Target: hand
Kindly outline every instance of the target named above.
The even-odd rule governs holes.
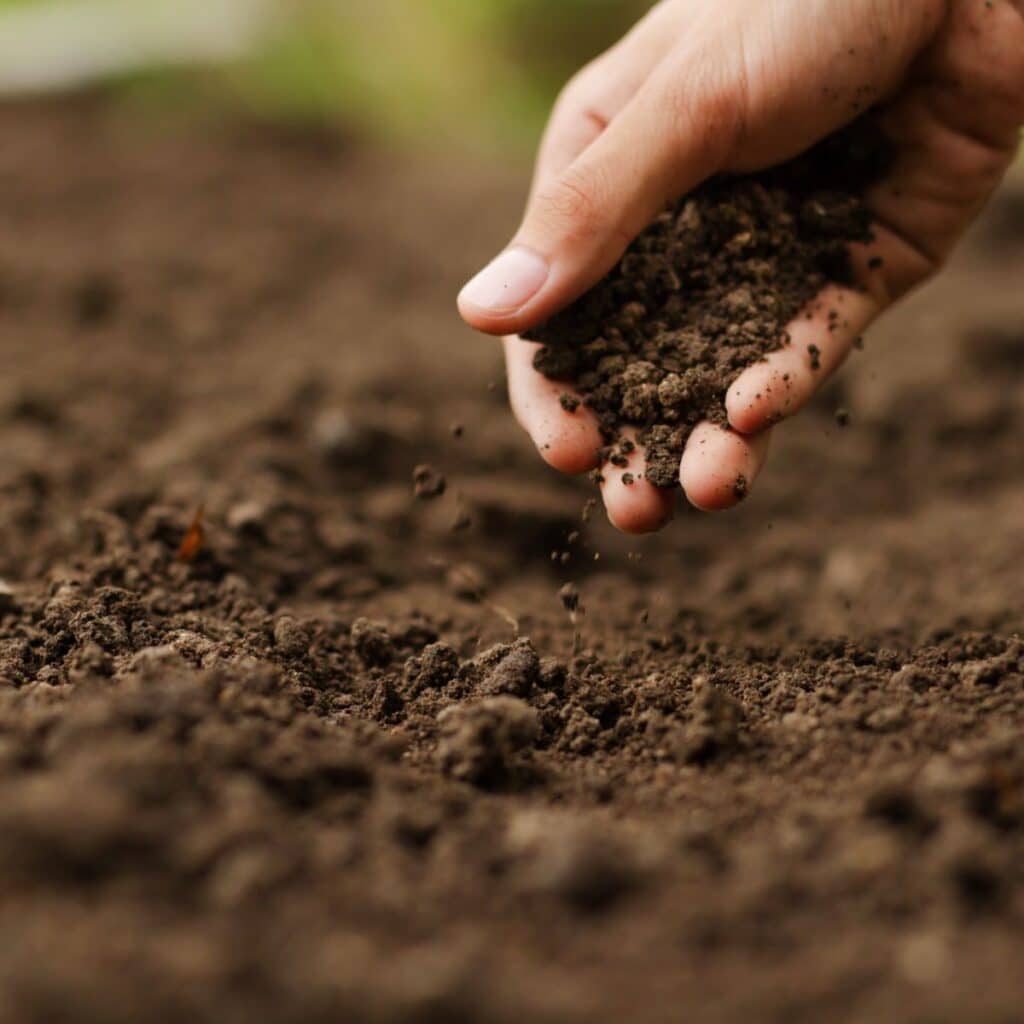
[[[736,503],[734,483],[740,473],[752,484],[766,457],[770,424],[798,410],[847,355],[856,339],[881,311],[939,268],[1014,160],[1024,116],[1024,0],[667,0],[663,0],[619,43],[572,79],[557,104],[542,144],[525,220],[508,249],[463,289],[459,311],[473,327],[505,338],[511,404],[516,416],[550,465],[572,474],[594,468],[601,439],[593,416],[584,408],[569,414],[558,402],[566,387],[542,378],[531,366],[535,347],[512,337],[559,311],[610,272],[629,244],[663,207],[717,172],[750,172],[791,159],[874,104],[881,104],[883,125],[900,150],[894,169],[867,197],[878,221],[876,243],[854,254],[863,291],[832,289],[819,314],[800,318],[789,328],[792,342],[740,375],[726,397],[729,431],[706,423],[696,429],[681,460],[680,481],[691,503],[709,511]],[[647,532],[671,519],[675,496],[641,479],[627,488],[619,472],[606,474],[602,492],[612,522],[627,532]],[[825,310],[841,310],[841,330],[829,330]],[[812,369],[807,351],[812,342],[820,351],[820,369]],[[643,474],[643,455],[637,451],[629,472]]]

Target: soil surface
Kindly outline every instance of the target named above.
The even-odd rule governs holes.
[[[633,243],[609,275],[574,304],[525,337],[543,343],[533,362],[538,371],[570,388],[561,403],[570,412],[582,401],[595,413],[608,445],[602,459],[623,465],[635,442],[623,436],[633,427],[646,454],[646,477],[661,488],[679,487],[679,463],[691,431],[704,419],[726,426],[725,397],[730,386],[743,370],[789,342],[784,328],[829,284],[855,285],[849,246],[872,241],[871,217],[861,198],[887,167],[891,149],[870,116],[828,138],[792,163],[757,175],[715,178],[662,213]],[[809,350],[815,370],[818,351]]]
[[[1024,529],[1024,237],[1008,228],[1019,193],[998,204],[949,274],[884,324],[809,412],[782,428],[770,470],[743,509],[718,519],[687,511],[665,534],[639,543],[617,536],[586,503],[589,486],[548,472],[510,420],[495,346],[456,326],[452,296],[514,218],[524,177],[461,158],[383,154],[343,134],[242,124],[159,128],[87,103],[0,110],[0,329],[6,361],[0,385],[0,1021],[319,1022],[1018,1021],[1024,994]]]

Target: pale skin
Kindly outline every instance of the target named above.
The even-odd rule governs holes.
[[[789,327],[790,343],[739,376],[726,398],[729,429],[702,423],[688,442],[680,467],[680,483],[691,504],[711,512],[735,505],[738,475],[752,485],[766,460],[772,426],[800,409],[846,358],[858,337],[889,306],[938,271],[1014,161],[1024,122],[1024,0],[662,0],[626,37],[574,77],[558,100],[542,143],[524,221],[507,249],[464,288],[458,299],[461,316],[476,329],[503,337],[512,411],[550,466],[573,475],[595,468],[602,441],[592,414],[584,408],[569,414],[558,401],[566,386],[544,379],[531,366],[535,347],[516,335],[544,321],[603,278],[647,223],[667,204],[718,172],[750,172],[788,160],[876,103],[900,153],[890,176],[866,196],[877,219],[875,242],[854,252],[858,289],[832,288]],[[625,469],[607,467],[601,490],[611,522],[628,533],[646,533],[663,527],[672,517],[675,495],[647,483],[639,450]],[[820,349],[820,367],[812,367],[808,345]],[[839,311],[838,328],[829,329],[828,313]]]

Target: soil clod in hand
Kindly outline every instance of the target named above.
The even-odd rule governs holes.
[[[413,474],[414,495],[418,500],[427,501],[434,500],[444,495],[447,488],[447,480],[442,474],[429,464],[423,464],[416,467]]]
[[[888,166],[889,149],[872,119],[866,117],[789,164],[756,175],[715,178],[663,213],[637,238],[607,278],[563,312],[524,336],[542,343],[533,365],[547,377],[566,383],[596,415],[609,446],[603,458],[614,463],[626,428],[636,429],[647,460],[647,479],[661,487],[678,487],[678,468],[688,435],[701,420],[726,425],[724,399],[729,386],[745,368],[788,343],[786,327],[828,283],[855,285],[849,245],[872,240],[872,216],[860,197]],[[814,370],[820,368],[820,349],[808,346]]]

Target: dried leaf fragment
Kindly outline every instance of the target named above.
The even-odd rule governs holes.
[[[177,561],[184,563],[190,563],[194,561],[203,547],[205,540],[205,531],[203,522],[204,516],[204,505],[200,504],[176,554]]]

